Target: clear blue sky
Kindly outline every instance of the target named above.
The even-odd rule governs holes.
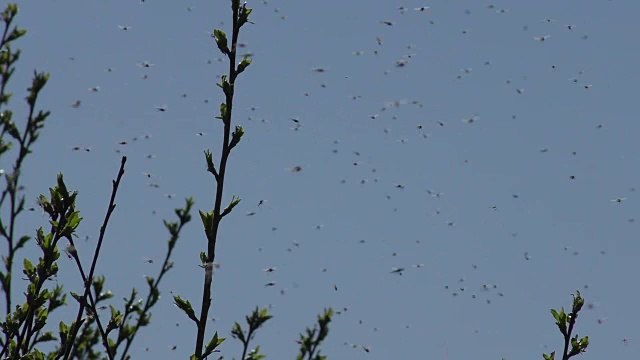
[[[255,338],[270,359],[295,358],[297,337],[325,306],[338,310],[323,351],[331,359],[541,359],[541,352],[561,351],[561,338],[548,309],[570,306],[571,294],[578,288],[593,307],[578,320],[577,332],[592,339],[585,359],[636,359],[640,344],[637,276],[640,251],[638,240],[638,162],[640,124],[637,120],[639,1],[505,1],[492,8],[480,1],[267,1],[251,1],[253,25],[246,26],[239,37],[255,61],[238,80],[233,122],[245,126],[246,136],[230,157],[226,201],[238,194],[244,201],[223,222],[216,260],[222,265],[214,280],[211,330],[225,334],[255,306],[271,306],[274,317]],[[14,108],[24,115],[22,100],[33,69],[50,72],[51,79],[41,96],[40,107],[53,111],[24,175],[30,202],[54,184],[56,174],[63,171],[68,186],[79,191],[79,208],[85,219],[78,233],[91,238],[79,250],[88,263],[123,153],[129,159],[99,267],[115,297],[114,305],[134,287],[145,289],[144,274],[156,274],[158,265],[143,260],[163,256],[167,235],[161,222],[190,195],[197,201],[193,222],[186,228],[175,255],[175,269],[165,278],[162,302],[154,309],[153,323],[137,338],[133,355],[135,359],[185,358],[194,351],[195,327],[173,304],[170,291],[200,306],[203,276],[198,257],[206,242],[196,209],[211,210],[214,184],[204,162],[203,150],[210,148],[218,159],[222,127],[214,118],[222,98],[215,79],[228,69],[208,32],[218,27],[230,33],[230,1],[138,1],[22,2],[17,24],[30,32],[19,43],[24,53],[11,88],[15,95]],[[81,291],[74,263],[63,258],[60,280],[68,291]],[[46,218],[36,211],[23,218],[24,233],[46,224]],[[230,338],[221,348],[226,359],[240,356],[240,343]],[[403,275],[389,274],[393,267],[407,268]],[[278,269],[269,275],[261,270],[272,265]],[[92,151],[72,151],[73,146],[89,147]],[[296,165],[304,169],[298,174],[287,170]],[[154,64],[150,69],[136,66],[145,61]],[[302,125],[294,132],[292,118]],[[431,6],[423,13],[413,8]]]

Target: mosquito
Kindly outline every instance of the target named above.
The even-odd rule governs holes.
[[[155,65],[156,64],[153,64],[147,61],[143,61],[142,63],[138,63],[137,66],[143,68],[149,68]]]
[[[149,257],[145,257],[144,256],[143,261],[148,264],[152,264],[154,263],[156,259],[154,258]]]
[[[478,115],[474,115],[470,117],[462,120],[464,123],[468,124],[472,124],[476,122],[479,118],[479,116]]]

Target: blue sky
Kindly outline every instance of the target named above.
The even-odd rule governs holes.
[[[295,358],[297,337],[325,306],[339,311],[322,351],[332,359],[405,359],[414,358],[537,359],[542,352],[561,351],[561,338],[548,309],[570,306],[571,294],[578,288],[593,307],[578,320],[577,333],[590,336],[592,344],[582,359],[637,358],[638,287],[637,191],[639,185],[636,99],[640,54],[636,48],[640,3],[632,1],[511,1],[494,4],[474,1],[269,1],[250,2],[254,24],[244,27],[240,39],[255,61],[237,81],[233,123],[244,126],[246,134],[230,158],[225,201],[238,194],[244,201],[222,223],[216,261],[222,265],[214,280],[211,330],[224,334],[256,306],[271,306],[274,317],[255,338],[269,358]],[[156,274],[158,265],[144,260],[162,257],[167,237],[161,222],[193,195],[197,209],[212,210],[215,183],[207,172],[202,150],[210,148],[218,159],[222,127],[215,118],[222,96],[214,82],[228,68],[209,34],[215,27],[230,33],[230,1],[147,1],[143,5],[135,1],[21,2],[17,24],[30,32],[18,43],[24,52],[11,86],[17,116],[26,112],[20,102],[34,68],[52,74],[38,104],[52,112],[23,177],[30,200],[47,191],[61,171],[69,187],[79,192],[78,207],[84,217],[80,254],[89,262],[122,154],[129,158],[99,266],[117,300],[134,288],[145,289],[144,274]],[[170,291],[200,306],[203,276],[198,257],[206,242],[196,211],[175,252],[175,269],[165,278],[162,302],[154,310],[153,324],[136,339],[133,358],[186,358],[193,350],[196,329],[174,305]],[[72,261],[62,259],[60,280],[68,291],[80,291],[79,277]],[[24,233],[46,224],[46,218],[36,211],[23,218]],[[231,338],[221,347],[225,358],[240,357],[240,344]],[[389,274],[393,267],[407,268],[403,275]],[[71,151],[75,145],[92,151]],[[299,174],[287,170],[301,165]],[[277,266],[272,274],[261,269]]]

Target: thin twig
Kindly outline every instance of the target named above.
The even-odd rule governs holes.
[[[213,264],[215,258],[215,254],[218,230],[221,218],[221,206],[222,202],[227,161],[230,152],[231,118],[233,106],[234,84],[237,76],[236,69],[236,52],[238,35],[240,29],[238,23],[239,5],[239,1],[232,1],[233,22],[231,50],[228,54],[229,64],[229,83],[232,90],[225,93],[226,107],[226,111],[222,120],[224,125],[223,145],[218,173],[216,177],[217,185],[214,209],[213,214],[214,214],[212,234],[208,241],[207,262]],[[211,304],[211,290],[212,280],[205,275],[205,279],[203,287],[202,304],[198,325],[195,352],[196,358],[200,359],[202,355],[208,315]]]
[[[72,329],[70,339],[75,339],[80,328],[80,324],[86,301],[90,291],[94,273],[100,251],[108,223],[109,220],[116,206],[115,199],[121,179],[125,172],[124,168],[127,158],[123,155],[121,162],[121,166],[116,180],[112,181],[112,192],[108,208],[104,220],[103,224],[100,229],[100,234],[87,280],[84,285],[85,289],[76,319],[74,328]],[[73,349],[76,345],[75,341],[67,341],[65,348],[64,360],[68,360]],[[114,359],[107,341],[104,345],[109,359]]]

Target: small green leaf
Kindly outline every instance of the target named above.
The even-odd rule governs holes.
[[[163,225],[164,223],[165,227],[169,232],[172,237],[177,237],[179,232],[178,227],[179,224],[178,224],[174,222],[169,222],[165,220],[163,220]]]
[[[16,245],[16,249],[20,249],[21,248],[25,245],[27,241],[31,239],[29,236],[22,236],[19,240],[17,244]]]
[[[60,321],[59,324],[59,338],[63,345],[65,344],[68,337],[69,329],[67,325],[64,322]]]
[[[15,40],[21,37],[26,34],[27,31],[23,29],[14,28],[12,32],[7,36],[6,41],[6,42],[10,42]]]
[[[232,199],[228,206],[225,208],[221,215],[222,216],[224,216],[231,212],[232,210],[241,200],[240,198],[236,198],[235,196],[232,196]]]
[[[70,236],[73,234],[80,223],[82,219],[79,215],[79,211],[75,211],[68,217],[66,225],[62,232],[62,235],[66,237]]]
[[[229,145],[229,149],[233,149],[239,142],[243,136],[244,132],[243,127],[239,125],[235,127],[235,131],[232,134],[232,138]]]
[[[215,219],[214,211],[208,212],[206,213],[200,210],[199,211],[204,228],[207,239],[212,239],[213,237],[213,230]]]
[[[55,217],[55,213],[53,208],[51,204],[47,198],[43,195],[40,195],[38,199],[38,205],[51,217],[49,218],[53,218]]]
[[[249,352],[249,353],[247,356],[246,360],[261,360],[265,358],[267,356],[263,354],[260,354],[260,348],[258,345],[256,348]]]
[[[226,103],[221,103],[220,106],[220,115],[215,117],[216,118],[225,121],[227,114],[227,107]]]
[[[238,74],[242,73],[251,63],[253,61],[249,58],[245,56],[238,65],[237,70],[237,74]]]
[[[188,300],[184,301],[181,297],[177,296],[174,296],[174,304],[180,308],[190,319],[197,323],[198,323],[195,313],[192,307],[192,306]]]
[[[6,126],[5,128],[8,133],[15,139],[19,141],[21,140],[21,136],[14,122],[9,122]]]
[[[47,332],[38,337],[38,338],[36,342],[46,342],[56,340],[56,338],[53,334],[52,332]]]
[[[36,316],[36,319],[33,331],[36,332],[43,328],[46,324],[47,319],[48,317],[48,313],[49,313],[47,308],[40,308]]]
[[[242,329],[240,324],[237,322],[235,322],[234,326],[231,332],[232,336],[240,340],[243,344],[246,343],[245,337]]]
[[[233,95],[233,84],[227,81],[227,75],[222,75],[221,78],[221,82],[216,84],[216,85],[222,89],[225,96],[229,97]]]
[[[210,150],[205,150],[204,152],[207,165],[207,171],[213,174],[217,181],[218,175],[217,171],[213,162],[212,154]]]
[[[251,14],[252,10],[251,8],[246,8],[246,3],[242,5],[242,7],[238,10],[240,10],[238,15],[239,25],[241,27],[248,22],[253,24],[249,19],[249,15]]]
[[[111,315],[109,322],[105,331],[106,334],[110,333],[113,330],[117,328],[121,325],[124,315],[118,310],[114,307],[110,305]],[[127,328],[123,328],[124,331],[127,331]]]
[[[203,353],[203,357],[205,357],[209,355],[214,352],[214,350],[226,339],[224,338],[218,338],[218,334],[217,331],[216,331],[212,339],[210,340],[205,349],[205,352]]]
[[[59,173],[57,177],[57,188],[58,192],[64,201],[69,198],[69,193],[63,179],[63,174]]]
[[[35,268],[31,262],[26,258],[23,261],[23,265],[24,269],[23,272],[30,280],[32,277],[35,273]]]
[[[576,291],[576,295],[573,295],[574,297],[572,309],[572,311],[575,315],[576,314],[581,310],[584,304],[584,300],[581,296],[581,295],[579,291]]]
[[[215,29],[213,33],[213,36],[220,51],[228,56],[230,52],[228,47],[228,43],[225,32],[221,30],[217,29]]]

